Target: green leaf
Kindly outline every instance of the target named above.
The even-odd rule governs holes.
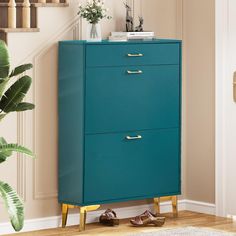
[[[23,228],[24,222],[24,208],[23,203],[19,196],[17,194],[15,190],[8,184],[1,181],[0,182],[0,195],[4,202],[4,204],[9,214],[9,215],[11,222],[12,225],[15,231],[19,231]]]
[[[5,114],[0,114],[0,121],[7,115]]]
[[[9,80],[8,76],[7,78],[1,79],[0,80],[0,100],[4,92],[6,86]]]
[[[0,102],[0,109],[6,113],[8,113],[12,111],[15,111],[19,103],[23,100],[31,85],[32,81],[32,79],[28,76],[23,76],[23,77],[16,81],[5,93],[2,98]]]
[[[26,154],[32,157],[35,157],[34,153],[30,150],[20,145],[16,144],[8,144],[4,143],[6,144],[1,144],[0,147],[0,154],[8,152],[12,152],[12,151],[20,153]]]
[[[21,65],[17,67],[11,72],[10,77],[16,76],[21,74],[26,71],[32,68],[34,66],[31,64],[24,64],[22,65]]]
[[[0,137],[0,145],[2,145],[7,144],[6,140],[2,137]]]
[[[10,69],[10,67],[9,56],[7,47],[4,41],[0,40],[0,78],[4,78],[8,77]]]
[[[35,107],[35,105],[30,103],[22,102],[24,103],[19,103],[14,111],[19,112],[29,110],[33,110]]]
[[[2,151],[4,152],[0,152],[0,163],[4,162],[6,159],[6,158],[11,156],[12,155],[12,151]],[[6,140],[2,137],[0,137],[0,145],[4,145],[7,144]]]
[[[7,158],[11,156],[13,151],[15,152],[22,153],[28,155],[32,157],[35,157],[34,153],[28,149],[24,147],[17,144],[7,144],[4,138],[0,138],[0,163],[5,162]]]

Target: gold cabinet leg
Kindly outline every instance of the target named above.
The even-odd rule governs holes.
[[[85,230],[86,218],[86,207],[81,207],[80,210],[80,231],[84,231]]]
[[[154,209],[156,214],[160,214],[160,198],[154,198]]]
[[[79,208],[80,210],[80,231],[84,231],[85,230],[86,220],[87,213],[88,211],[92,211],[96,210],[101,206],[99,205],[83,206],[84,207],[76,206],[77,205],[62,204],[62,227],[64,228],[66,225],[68,213],[69,208],[70,209],[75,209]]]
[[[85,225],[84,228],[86,225],[87,213],[87,211],[85,211],[84,214],[84,219]]]
[[[178,205],[177,201],[178,203],[178,197],[176,196],[172,196],[172,205],[173,215],[174,217],[178,217],[178,208],[177,203]]]
[[[66,204],[62,204],[62,227],[65,228],[67,222],[68,210],[68,205]]]
[[[85,229],[86,223],[86,219],[87,213],[88,211],[92,211],[96,210],[101,206],[99,205],[90,205],[92,206],[88,206],[80,207],[80,231],[84,231]]]
[[[154,198],[154,207],[156,214],[160,214],[160,203],[163,202],[167,201],[171,201],[172,203],[173,216],[176,217],[178,216],[178,206],[177,208],[178,197],[176,196],[166,196],[164,197]]]

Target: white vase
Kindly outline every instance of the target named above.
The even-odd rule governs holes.
[[[87,27],[87,36],[86,38],[88,42],[98,42],[102,41],[101,29],[101,25],[98,23],[96,24],[89,24]]]

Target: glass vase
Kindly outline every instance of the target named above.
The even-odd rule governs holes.
[[[87,41],[92,42],[97,42],[102,41],[101,29],[101,25],[98,23],[96,24],[89,24],[87,27]]]

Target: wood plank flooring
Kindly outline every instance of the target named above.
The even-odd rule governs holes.
[[[121,220],[119,227],[104,227],[97,223],[93,224],[88,224],[86,227],[86,231],[82,232],[79,232],[78,226],[68,227],[64,229],[61,228],[45,230],[38,231],[26,233],[21,233],[16,235],[22,236],[20,235],[29,236],[78,236],[94,236],[92,235],[101,236],[124,236],[138,232],[148,232],[163,229],[190,226],[201,227],[205,227],[217,230],[222,230],[232,232],[236,232],[236,222],[234,222],[230,219],[225,218],[217,217],[210,215],[203,214],[186,211],[181,211],[183,212],[179,212],[179,218],[173,218],[171,214],[163,214],[166,218],[166,222],[164,227],[160,228],[153,227],[137,228],[133,227],[129,224],[129,220]]]

